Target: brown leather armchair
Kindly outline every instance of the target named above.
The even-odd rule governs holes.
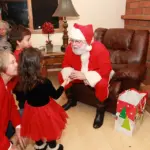
[[[108,112],[114,113],[116,112],[116,108],[117,100],[119,93],[125,90],[130,88],[134,88],[139,89],[140,85],[140,84],[143,80],[145,76],[146,70],[146,60],[148,48],[149,34],[149,32],[145,30],[134,30],[122,29],[118,28],[112,29],[99,28],[95,30],[94,36],[95,40],[102,42],[106,47],[109,50],[113,69],[115,72],[115,74],[111,80],[110,83],[109,91],[110,91],[107,101],[107,108],[106,108]],[[90,88],[89,86],[85,86],[85,85],[81,83],[79,84],[75,84],[72,86],[71,97],[72,97],[77,100],[90,105],[95,106],[96,106],[97,100],[95,96],[94,89]],[[68,94],[68,98],[70,97]]]

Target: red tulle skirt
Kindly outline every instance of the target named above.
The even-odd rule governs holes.
[[[42,140],[48,140],[46,141],[56,140],[60,138],[63,130],[64,129],[67,122],[68,115],[66,113],[63,108],[52,99],[50,99],[50,101],[47,105],[39,107],[35,107],[31,106],[26,102],[25,107],[22,118],[21,132],[21,136],[30,138],[35,141]]]

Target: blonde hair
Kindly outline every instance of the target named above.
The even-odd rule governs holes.
[[[6,21],[0,20],[0,28],[2,28],[6,30],[7,33],[9,30],[9,25]]]
[[[13,53],[9,50],[0,50],[0,73],[4,72],[5,71],[7,67],[8,55]]]

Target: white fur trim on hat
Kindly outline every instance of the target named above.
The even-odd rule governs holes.
[[[87,50],[90,51],[92,50],[92,45],[87,45]],[[92,39],[91,43],[95,40],[93,39]]]
[[[87,51],[91,51],[92,50],[92,46],[91,45],[87,45]]]
[[[86,40],[82,32],[78,29],[74,27],[73,27],[70,32],[70,38],[78,40],[81,40],[86,41]]]
[[[103,78],[99,75],[101,74],[99,74],[95,71],[89,71],[84,73],[86,78],[88,82],[91,87],[95,87],[95,85]]]
[[[74,69],[71,67],[66,67],[64,68],[63,68],[61,72],[63,79],[64,80],[68,78],[71,73]]]

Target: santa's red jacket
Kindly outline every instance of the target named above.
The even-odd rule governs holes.
[[[20,125],[21,121],[19,113],[17,109],[17,106],[16,106],[14,98],[11,92],[11,91],[15,85],[16,83],[15,81],[11,82],[10,81],[7,85],[7,88],[5,85],[2,78],[0,76],[0,150],[8,150],[9,146],[10,146],[10,142],[9,141],[5,135],[8,125],[9,120],[11,120],[14,127],[17,127],[15,126]]]
[[[95,89],[95,93],[97,98],[102,102],[108,97],[109,91],[108,89],[109,85],[109,81],[111,77],[113,74],[109,53],[108,51],[102,43],[94,41],[92,44],[92,49],[88,52],[83,53],[85,54],[79,55],[75,55],[72,50],[71,45],[68,45],[67,49],[66,50],[64,60],[62,66],[63,68],[60,74],[59,75],[59,80],[61,84],[65,78],[66,79],[69,75],[70,75],[73,70],[77,70],[83,72],[85,75],[86,79],[84,82]],[[70,87],[73,82],[68,84],[66,88]]]

